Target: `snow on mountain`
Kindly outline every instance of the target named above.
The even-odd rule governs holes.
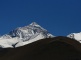
[[[72,33],[67,36],[68,37],[76,40],[80,42],[81,44],[81,32],[79,33]]]
[[[4,39],[0,39],[0,48],[10,48],[14,47],[15,44],[19,42],[20,41],[16,38],[7,39],[3,38]]]
[[[23,46],[24,45],[37,41],[37,40],[51,37],[55,37],[53,35],[49,33],[46,29],[42,28],[41,26],[34,22],[29,25],[24,27],[19,27],[11,31],[7,34],[4,35],[0,37],[0,46],[1,48],[5,48],[10,47],[10,48]]]

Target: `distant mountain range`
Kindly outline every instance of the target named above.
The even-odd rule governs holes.
[[[23,46],[28,44],[39,40],[42,39],[56,37],[54,35],[50,34],[47,30],[43,28],[35,22],[32,23],[27,26],[23,27],[19,27],[9,32],[9,33],[2,36],[0,36],[0,48],[13,48]],[[74,39],[80,42],[81,44],[81,32],[79,33],[72,33],[66,36],[72,39]],[[57,33],[58,33],[58,32],[57,31]]]
[[[60,36],[56,37],[48,32],[47,30],[43,28],[35,22],[32,23],[27,26],[23,27],[19,27],[9,32],[9,33],[2,36],[0,36],[0,60],[81,60],[81,32],[79,33],[72,33],[66,36],[67,37]]]

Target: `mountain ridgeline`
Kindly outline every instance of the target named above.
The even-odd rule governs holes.
[[[48,32],[47,30],[43,28],[39,25],[36,23],[34,22],[32,23],[27,26],[23,27],[19,27],[11,31],[7,34],[4,35],[0,37],[0,60],[81,60],[81,33],[74,33],[70,34],[66,37],[60,36],[56,37]]]
[[[0,60],[81,60],[81,44],[77,41],[76,40],[65,37],[59,36],[60,37],[50,38],[42,39],[35,42],[29,44],[21,47],[15,48],[11,49],[13,48],[7,48],[0,50]]]

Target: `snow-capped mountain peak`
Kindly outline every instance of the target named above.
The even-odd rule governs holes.
[[[79,33],[72,33],[67,36],[68,37],[76,40],[80,42],[81,44],[81,32]]]
[[[44,38],[55,37],[47,31],[46,29],[43,28],[35,22],[34,22],[28,25],[28,26],[25,26],[25,27],[19,27],[9,32],[8,34],[6,34],[0,37],[0,40],[4,40],[5,39],[6,40],[7,38],[8,42],[9,42],[9,38],[10,40],[14,40],[15,39],[16,42],[13,43],[15,44],[15,47],[23,46],[24,45],[29,43],[31,43],[40,39],[44,39]],[[10,44],[10,45],[13,45],[13,44]],[[7,45],[8,47],[9,45]],[[27,43],[27,42],[29,42]],[[6,44],[8,44],[6,43]],[[5,47],[5,45],[4,46]],[[16,38],[16,39],[15,38]],[[17,40],[17,41],[16,40]],[[6,42],[6,41],[5,41]],[[13,42],[13,41],[12,41]],[[11,47],[11,46],[10,47]]]
[[[26,40],[32,39],[41,33],[43,34],[45,38],[50,37],[48,36],[49,32],[36,23],[34,22],[29,25],[24,27],[21,27],[11,31],[8,35],[9,35],[13,38],[14,37],[16,37]],[[51,36],[52,36],[52,35],[51,34]]]
[[[35,22],[33,22],[29,25],[36,26],[41,26],[39,25]]]

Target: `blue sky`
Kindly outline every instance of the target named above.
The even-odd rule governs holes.
[[[0,0],[0,34],[2,35],[7,33],[12,30],[16,28],[16,27],[25,26],[33,22],[37,22],[40,25],[46,29],[51,33],[54,35],[59,36],[59,35],[64,36],[65,36],[70,33],[77,32],[81,32],[81,0]]]

